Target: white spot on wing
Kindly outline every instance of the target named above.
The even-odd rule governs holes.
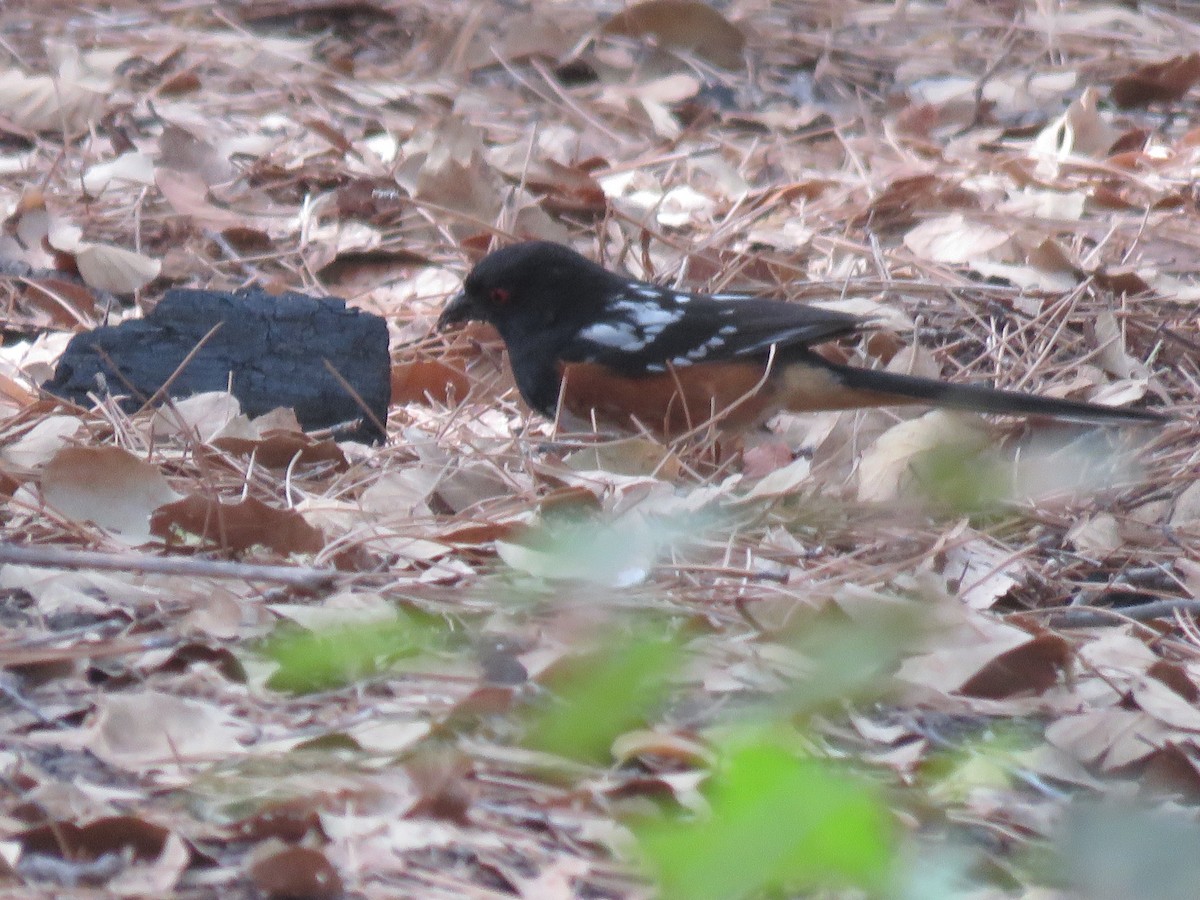
[[[673,296],[674,301],[678,304],[686,304],[692,299],[691,295],[684,293],[674,293]]]
[[[634,292],[647,299],[656,300],[660,300],[664,298],[664,292],[662,289],[652,285],[638,285],[631,288]]]
[[[680,320],[684,314],[682,310],[667,308],[661,306],[641,305],[634,311],[633,318],[635,324],[642,329],[647,329],[657,326],[661,328]]]
[[[679,368],[686,367],[692,365],[692,361],[684,357],[676,357],[670,361],[670,365]]]
[[[647,341],[641,336],[632,323],[626,322],[613,323],[609,322],[594,323],[579,332],[578,338],[605,346],[627,351],[640,350],[646,345]]]
[[[726,325],[719,329],[718,334],[722,336],[730,336],[736,333],[738,330],[737,326],[733,325]]]

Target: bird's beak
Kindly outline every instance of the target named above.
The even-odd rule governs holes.
[[[450,325],[482,318],[471,299],[465,291],[461,291],[450,299],[442,310],[437,323],[437,330],[443,330]]]

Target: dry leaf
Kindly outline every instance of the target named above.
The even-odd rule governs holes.
[[[192,494],[157,507],[150,519],[151,532],[169,543],[177,542],[181,535],[199,536],[208,542],[234,552],[243,552],[257,546],[264,546],[282,555],[319,552],[325,545],[324,536],[297,511],[272,507],[251,496],[237,503],[223,503],[206,495]]]
[[[1084,763],[1096,764],[1107,770],[1117,769],[1150,756],[1168,733],[1166,728],[1143,712],[1118,708],[1090,709],[1080,714],[1065,716],[1050,723],[1045,730],[1046,741],[1071,754]]]
[[[345,732],[366,752],[380,754],[399,754],[410,750],[429,735],[433,726],[427,721],[380,719],[374,719],[354,726]]]
[[[192,218],[198,225],[222,229],[236,226],[243,227],[251,223],[254,219],[217,206],[209,200],[209,188],[200,174],[189,172],[179,172],[160,167],[155,174],[155,182],[162,196],[178,214]]]
[[[1193,524],[1200,521],[1200,480],[1189,483],[1175,500],[1170,516],[1170,524],[1175,527]]]
[[[237,171],[226,156],[213,145],[183,126],[167,121],[159,139],[159,163],[163,168],[176,174],[187,173],[196,175],[205,188],[227,182]],[[165,174],[161,169],[158,174],[161,178]]]
[[[333,900],[343,895],[342,881],[336,871],[321,851],[303,847],[272,848],[267,854],[257,853],[249,874],[255,886],[263,895],[271,900],[294,900],[299,897],[308,900]]]
[[[800,457],[760,478],[741,499],[747,501],[779,498],[793,494],[810,480],[811,470],[811,460],[805,457]]]
[[[1109,374],[1117,378],[1147,378],[1149,373],[1145,365],[1131,356],[1125,348],[1124,334],[1113,312],[1103,310],[1091,319],[1091,326],[1094,330],[1095,340],[1099,347],[1095,357],[1100,366]]]
[[[954,213],[943,217],[927,220],[906,233],[903,240],[906,247],[920,258],[934,262],[952,264],[972,263],[990,255],[1002,260],[1007,256],[1011,249],[1009,233],[984,223],[966,219],[961,213]]]
[[[1016,647],[997,654],[960,686],[959,690],[963,695],[993,699],[998,699],[1025,693],[1041,694],[1056,684],[1061,673],[1067,669],[1071,658],[1070,647],[1064,639],[1051,633],[1044,633]]]
[[[117,447],[69,447],[61,449],[47,464],[41,479],[42,496],[49,505],[63,515],[81,522],[89,521],[133,541],[149,539],[151,515],[158,507],[180,499],[157,467]]]
[[[132,294],[156,278],[161,270],[161,261],[121,248],[104,244],[81,242],[74,249],[75,263],[83,280],[92,288],[120,295]]]
[[[607,441],[594,447],[572,452],[563,459],[566,465],[577,472],[599,471],[628,476],[648,475],[672,482],[680,475],[681,467],[678,458],[668,449],[656,442],[641,438],[623,438],[612,441]]]
[[[1132,698],[1141,709],[1169,727],[1196,732],[1200,731],[1200,710],[1169,687],[1158,680],[1148,678],[1132,690]]]
[[[603,33],[637,37],[650,36],[663,48],[693,54],[725,69],[733,70],[742,68],[745,64],[744,56],[745,36],[738,27],[732,24],[711,6],[698,0],[648,0],[628,8],[612,17],[602,28]]]
[[[1019,558],[1014,558],[1013,554],[994,546],[980,537],[955,544],[946,550],[946,563],[943,572],[951,591],[957,594],[972,609],[981,610],[990,608],[1023,580],[1025,567]]]
[[[1200,79],[1200,53],[1193,53],[1186,56],[1177,56],[1162,62],[1144,65],[1114,81],[1110,91],[1110,97],[1117,106],[1125,109],[1159,103],[1173,103],[1180,100]]]
[[[96,296],[91,290],[72,281],[56,278],[29,279],[26,283],[27,291],[25,295],[32,303],[45,311],[56,325],[69,328],[90,327],[95,326]]]
[[[226,391],[200,393],[174,401],[169,405],[155,410],[150,422],[149,431],[152,440],[181,435],[185,440],[198,440],[203,443],[210,441],[227,430],[232,422],[241,416],[241,405],[235,396]]]
[[[211,703],[188,699],[156,691],[136,691],[101,696],[93,724],[84,730],[93,736],[86,746],[104,761],[121,768],[136,771],[159,765],[193,761],[208,762],[224,760],[244,752],[237,739],[240,729],[226,712]]]
[[[444,120],[436,132],[419,136],[397,176],[397,181],[416,197],[469,215],[477,221],[491,222],[501,209],[501,194],[497,173],[485,162],[481,131],[461,118],[452,117]],[[421,144],[426,145],[423,154],[418,148]]]
[[[98,196],[113,183],[152,185],[155,181],[153,161],[149,155],[135,151],[131,151],[104,162],[93,165],[84,172],[82,178],[83,187],[88,194],[94,197]]]
[[[1032,149],[1033,155],[1038,161],[1037,172],[1046,177],[1056,177],[1061,163],[1075,157],[1098,159],[1106,156],[1119,135],[1119,131],[1106,122],[1098,109],[1099,93],[1094,87],[1088,87],[1068,108],[1065,113],[1045,127],[1035,140]]]
[[[1104,559],[1122,547],[1123,543],[1118,522],[1110,513],[1099,513],[1091,517],[1082,519],[1070,528],[1065,537],[1080,552],[1097,559]]]
[[[18,439],[0,447],[0,458],[14,468],[30,471],[40,467],[48,461],[63,447],[66,442],[78,434],[84,424],[78,417],[66,415],[51,415],[42,417],[32,428]]]
[[[884,432],[863,454],[858,467],[858,499],[865,502],[884,502],[901,497],[914,482],[914,462],[922,455],[941,448],[954,448],[965,454],[978,453],[988,445],[986,434],[973,424],[973,419],[960,414],[938,410],[896,425]]]
[[[927,653],[904,660],[897,673],[897,678],[903,681],[927,687],[939,693],[952,693],[983,669],[992,659],[1029,641],[1029,634],[1011,626],[1001,626],[992,634],[983,636],[956,632],[953,640]]]
[[[463,372],[446,363],[432,360],[416,360],[411,362],[393,365],[391,378],[392,392],[391,403],[395,405],[410,403],[422,403],[427,404],[431,401],[442,405],[451,405],[459,403],[466,397],[470,387],[470,381]]]
[[[612,755],[618,763],[625,764],[634,759],[656,758],[688,766],[712,766],[715,761],[714,753],[698,740],[673,733],[645,730],[625,732],[615,739],[612,746]]]
[[[71,79],[46,75],[27,75],[16,69],[0,70],[0,114],[22,128],[32,132],[57,132],[65,130],[68,136],[74,136],[86,130],[89,125],[98,120],[104,108],[106,94]]]
[[[106,890],[121,896],[168,896],[173,893],[180,879],[192,861],[192,852],[181,836],[172,832],[167,835],[161,851],[155,859],[144,865],[129,867],[107,883]]]

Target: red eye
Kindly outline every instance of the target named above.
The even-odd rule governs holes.
[[[497,287],[491,289],[489,293],[489,298],[494,305],[501,306],[508,305],[511,299],[510,291],[505,288]]]

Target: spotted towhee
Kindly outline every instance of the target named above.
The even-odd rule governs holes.
[[[530,241],[497,250],[480,261],[465,279],[464,288],[442,311],[438,326],[478,319],[495,325],[506,345],[517,386],[531,407],[552,419],[565,411],[590,423],[628,429],[642,426],[661,436],[675,437],[711,423],[723,430],[740,430],[761,423],[779,411],[813,411],[910,404],[925,404],[987,413],[1047,416],[1100,423],[1160,421],[1162,417],[1149,411],[1117,408],[848,366],[832,362],[810,349],[812,345],[857,332],[866,324],[852,315],[801,304],[728,293],[710,295],[684,292],[613,273],[560,244]]]

